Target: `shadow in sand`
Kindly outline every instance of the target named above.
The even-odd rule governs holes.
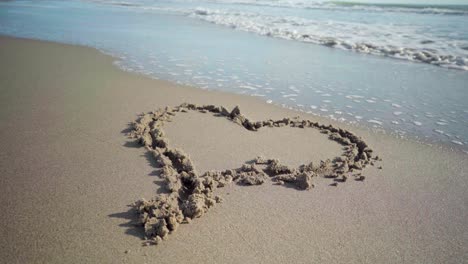
[[[119,225],[120,226],[126,228],[125,233],[126,234],[134,236],[139,238],[143,240],[145,239],[145,234],[143,228],[141,228],[141,224],[138,221],[138,216],[136,210],[132,207],[130,205],[128,211],[116,213],[108,215],[108,217],[114,218],[118,218],[126,220],[126,222]]]
[[[123,134],[127,134],[133,131],[133,125],[130,121],[128,124],[127,122],[127,127],[120,132]]]
[[[296,184],[288,182],[284,182],[283,184],[275,183],[273,183],[273,185],[278,186],[285,187],[283,188],[293,189],[299,191],[306,191],[306,190],[298,188]]]
[[[108,217],[113,218],[118,218],[126,220],[126,222],[118,225],[125,228],[125,234],[131,235],[139,238],[143,240],[145,239],[144,229],[138,219],[138,215],[136,210],[133,206],[129,205],[127,211],[110,214],[109,213]],[[165,181],[161,176],[161,169],[153,156],[151,152],[145,150],[145,153],[140,156],[144,157],[150,166],[155,169],[148,174],[150,176],[156,176],[157,180],[152,182],[157,186],[156,194],[170,193],[169,191],[164,183]],[[144,148],[136,139],[130,139],[124,143],[123,147],[134,148]],[[133,132],[133,127],[132,123],[128,123],[128,127],[120,132],[125,135],[128,135],[132,130]]]
[[[147,160],[149,165],[155,168],[158,168],[158,165],[156,161],[153,157],[151,153],[152,152],[146,151],[142,156]],[[132,148],[141,148],[143,147],[139,142],[137,139],[132,139],[127,141],[126,141],[123,146],[125,147]],[[121,133],[125,135],[128,135],[132,130],[133,132],[133,127],[132,123],[127,123],[128,127],[122,130]],[[148,175],[154,176],[158,176],[159,175],[157,172],[153,172]]]
[[[138,140],[133,140],[135,139],[127,141],[126,141],[123,146],[125,147],[132,148],[138,148],[142,147],[141,144],[139,144]],[[126,128],[121,131],[121,133],[127,136],[129,135],[129,133],[133,131],[133,127],[132,123],[128,123]]]
[[[132,148],[140,148],[142,147],[141,144],[139,144],[137,140],[131,140],[133,141],[129,141],[125,142],[123,146],[125,147]]]
[[[137,141],[139,140],[131,139],[124,143],[124,147],[131,148],[141,148],[141,144]],[[121,131],[119,132],[121,133],[125,135],[125,136],[129,136],[131,134],[129,133],[133,131],[133,124],[131,123],[127,123],[127,127]]]
[[[156,160],[153,156],[151,152],[147,151],[146,151],[144,155],[143,155],[147,161],[149,165],[153,167],[154,168],[160,168],[160,167]],[[153,172],[154,173],[149,173],[151,174],[155,173]]]

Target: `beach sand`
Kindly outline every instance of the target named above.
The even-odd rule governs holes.
[[[88,48],[38,41],[0,37],[0,215],[0,263],[328,263],[464,263],[468,258],[468,170],[468,155],[445,148],[433,147],[333,122],[264,103],[256,98],[186,87],[121,71],[112,64],[113,58]],[[136,120],[138,114],[167,106],[172,107],[185,102],[220,105],[232,108],[238,104],[244,115],[254,120],[278,119],[297,116],[344,128],[362,137],[383,161],[362,171],[366,178],[364,182],[349,180],[334,187],[323,179],[317,179],[315,188],[305,191],[273,185],[270,181],[258,186],[240,186],[232,184],[218,190],[224,202],[213,207],[202,217],[182,226],[157,246],[142,246],[143,229],[135,225],[137,216],[129,205],[141,198],[149,199],[157,195],[159,180],[154,174],[154,161],[145,148],[126,136],[130,122]],[[174,117],[165,130],[172,145],[184,149],[191,157],[199,171],[237,167],[257,155],[278,158],[291,166],[332,157],[340,154],[340,146],[317,131],[286,128],[275,128],[252,132],[225,120],[197,112]]]

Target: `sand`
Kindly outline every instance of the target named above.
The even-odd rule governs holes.
[[[428,146],[286,110],[250,97],[200,90],[123,72],[112,65],[113,59],[92,49],[38,41],[1,37],[0,42],[0,189],[1,226],[0,259],[6,263],[183,263],[189,262],[222,263],[462,263],[467,259],[468,238],[467,155],[442,147]],[[253,186],[230,184],[218,189],[216,195],[223,196],[223,202],[215,205],[203,216],[177,226],[177,230],[156,246],[143,246],[144,229],[138,224],[138,217],[129,205],[142,198],[157,197],[164,183],[154,172],[157,165],[147,149],[125,135],[131,131],[129,124],[142,112],[180,105],[185,102],[201,105],[220,105],[232,110],[237,104],[244,115],[253,120],[278,120],[288,117],[328,124],[348,130],[361,137],[383,161],[362,171],[363,181],[351,179],[330,187],[333,178],[313,177],[314,188],[302,191],[268,182]],[[208,117],[210,113],[189,113],[175,116],[165,128],[169,145],[183,149],[200,172],[236,167],[258,155],[279,159],[287,165],[294,167],[311,160],[315,162],[340,155],[343,147],[315,130],[284,127],[254,132],[246,130],[236,131],[239,125],[217,118]]]

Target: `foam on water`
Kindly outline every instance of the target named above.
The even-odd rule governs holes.
[[[256,13],[231,10],[214,10],[203,8],[197,8],[192,11],[185,11],[192,17],[231,28],[256,33],[261,35],[317,44],[335,48],[414,61],[460,70],[468,70],[468,40],[449,39],[426,31],[423,26],[419,27],[412,25],[399,26],[389,25],[380,25],[345,22],[314,20],[291,16],[275,16]]]
[[[341,11],[355,11],[378,12],[389,12],[408,13],[425,14],[448,15],[459,15],[463,16],[468,15],[468,7],[457,5],[427,5],[405,4],[389,4],[367,3],[361,3],[341,1],[324,1],[290,0],[278,0],[274,1],[268,0],[258,0],[254,1],[248,0],[212,0],[209,2],[214,2],[224,4],[230,4],[245,5],[269,7],[295,8],[300,9],[336,10]],[[181,2],[186,2],[184,1],[178,0]]]
[[[376,120],[373,119],[369,120],[366,122],[378,125],[382,125],[383,123],[383,122]],[[355,117],[358,119],[361,119],[362,117],[357,118],[359,117],[357,116]]]
[[[235,29],[251,32],[261,35],[317,44],[340,49],[426,63],[453,69],[468,70],[468,34],[466,30],[452,34],[447,34],[445,28],[441,30],[428,27],[423,23],[415,23],[411,20],[407,23],[397,23],[393,21],[382,23],[362,23],[368,21],[344,20],[318,18],[311,15],[318,10],[348,13],[352,12],[363,13],[395,13],[399,15],[407,13],[412,13],[422,15],[450,15],[459,16],[463,19],[468,16],[468,6],[434,6],[362,4],[339,2],[293,1],[232,1],[228,0],[208,1],[196,1],[178,0],[173,2],[181,4],[166,6],[144,1],[143,4],[130,6],[136,8],[179,13],[194,18]],[[119,3],[104,0],[98,2],[119,5]],[[269,7],[266,12],[257,6]],[[204,5],[215,8],[200,7],[196,5]],[[289,10],[284,12],[284,7]]]

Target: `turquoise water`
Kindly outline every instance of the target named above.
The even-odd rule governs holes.
[[[268,102],[346,122],[383,129],[390,132],[436,142],[441,142],[467,150],[468,139],[468,8],[461,6],[356,5],[338,3],[303,1],[181,1],[16,1],[0,3],[0,34],[48,40],[95,47],[120,59],[115,63],[124,69],[206,89],[216,89],[257,96]]]

